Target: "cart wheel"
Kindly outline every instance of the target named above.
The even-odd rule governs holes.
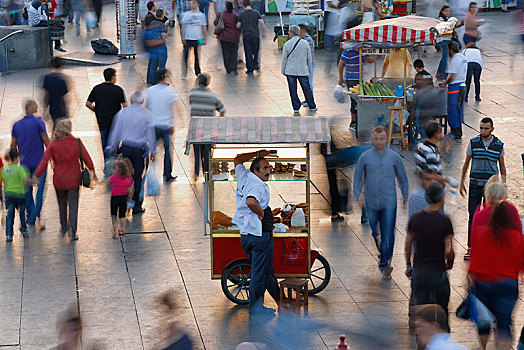
[[[245,260],[235,262],[226,268],[221,278],[221,284],[223,292],[228,299],[237,304],[243,305],[249,303],[249,289],[251,274],[251,267],[249,261]]]
[[[308,287],[308,294],[313,295],[318,293],[325,289],[329,283],[331,275],[331,269],[329,264],[326,258],[319,254],[313,261],[311,267],[311,275],[309,278],[309,282],[311,286]]]

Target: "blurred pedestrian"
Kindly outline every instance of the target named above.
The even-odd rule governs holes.
[[[294,25],[289,28],[289,34],[290,38],[284,45],[282,54],[281,73],[286,76],[293,109],[295,114],[300,114],[301,102],[297,93],[297,79],[300,84],[310,111],[315,111],[317,110],[308,76],[312,71],[312,55],[308,41],[300,39],[300,28]]]
[[[417,306],[416,315],[416,338],[419,349],[434,350],[466,350],[466,347],[456,342],[451,336],[449,332],[450,327],[449,326],[448,316],[444,309],[439,305],[433,304]]]
[[[48,17],[46,11],[47,6],[46,4],[46,0],[33,0],[27,3],[28,24],[33,27],[48,27]],[[67,52],[61,45],[61,40],[54,40],[54,49],[61,52]]]
[[[438,121],[430,121],[425,127],[424,135],[427,139],[423,142],[418,143],[414,159],[415,159],[416,171],[420,173],[429,170],[433,171],[435,180],[441,183],[445,183],[449,181],[446,177],[442,176],[442,165],[441,156],[445,154],[449,149],[450,143],[446,142],[442,142],[442,127]]]
[[[449,45],[449,53],[451,57],[447,71],[448,75],[445,81],[439,84],[442,87],[448,87],[447,104],[448,115],[447,119],[454,139],[459,141],[462,137],[462,124],[464,120],[463,111],[461,101],[463,98],[461,95],[461,88],[463,85],[465,90],[465,82],[467,74],[467,61],[464,55],[460,54],[460,49],[459,44],[455,42],[451,42]]]
[[[489,178],[498,174],[500,165],[500,174],[504,183],[506,182],[506,170],[504,157],[505,153],[504,148],[504,143],[492,134],[494,127],[492,118],[485,117],[480,122],[480,134],[470,140],[466,153],[466,158],[463,166],[460,187],[460,193],[463,197],[467,192],[465,186],[465,178],[470,163],[471,163],[468,200],[468,211],[469,215],[468,226],[468,250],[464,257],[465,260],[469,260],[471,251],[471,227],[477,207],[484,201],[484,188]]]
[[[25,166],[29,172],[29,176],[33,176],[43,157],[44,151],[44,146],[47,147],[50,142],[44,121],[40,118],[36,118],[34,114],[38,112],[38,104],[33,100],[27,100],[24,105],[25,115],[22,119],[13,124],[11,136],[11,149],[18,149],[21,160],[21,165]],[[25,199],[26,220],[31,225],[36,225],[38,230],[46,229],[41,217],[41,213],[47,172],[45,170],[39,181],[36,196],[36,201],[33,197],[33,186],[26,186]]]
[[[167,83],[167,69],[162,69],[155,72],[154,76],[156,83],[146,90],[147,97],[146,102],[146,107],[151,113],[151,117],[155,130],[156,140],[162,139],[164,146],[164,162],[163,177],[166,182],[176,180],[177,177],[172,175],[171,136],[174,131],[174,110],[175,104],[180,98],[177,89]]]
[[[308,42],[310,48],[312,65],[311,63],[311,71],[308,77],[311,90],[312,94],[313,92],[313,82],[315,63],[315,45],[313,40],[307,31],[307,27],[305,24],[302,24],[298,25],[300,29],[300,38]],[[302,106],[308,106],[307,101],[304,99],[302,102]]]
[[[221,18],[224,24],[224,28],[221,33],[217,37],[221,46],[224,64],[227,74],[232,74],[237,75],[237,48],[239,40],[239,31],[236,26],[238,19],[238,15],[233,12],[233,3],[230,1],[226,1],[226,10],[218,13],[214,21],[214,25],[217,26]]]
[[[81,340],[83,327],[81,318],[79,314],[79,310],[76,302],[71,302],[63,313],[59,317],[57,326],[58,330],[59,345],[51,350],[76,350],[82,347],[82,342]]]
[[[155,19],[150,22],[144,34],[145,42],[149,56],[146,81],[149,87],[155,83],[154,78],[154,72],[160,69],[165,69],[168,56],[168,52],[166,43],[167,35],[166,27],[162,22],[156,20],[163,18],[163,10],[158,8],[155,12]]]
[[[473,43],[468,43],[462,53],[466,58],[468,65],[466,80],[466,93],[465,102],[469,101],[468,100],[472,77],[473,77],[475,86],[475,102],[481,102],[480,93],[480,78],[482,71],[482,56],[481,52],[477,46]]]
[[[452,38],[444,37],[437,37],[436,41],[441,53],[441,57],[437,71],[436,78],[443,80],[447,78],[447,71],[449,52],[448,46]],[[442,6],[439,13],[438,20],[443,21],[448,21],[450,16],[451,12],[450,6],[446,4]]]
[[[320,151],[326,160],[326,169],[328,182],[331,201],[331,222],[339,222],[344,221],[344,217],[339,214],[341,213],[348,212],[348,189],[345,185],[343,188],[339,189],[337,178],[337,168],[330,166],[327,161],[328,153],[328,145],[330,148],[329,154],[335,154],[336,150],[337,150],[333,142],[328,143],[330,144],[320,144]]]
[[[353,49],[345,49],[340,58],[338,65],[338,85],[346,85],[347,89],[359,84],[360,75],[363,75],[363,64],[361,69],[359,72],[359,52]],[[350,109],[351,115],[351,119],[349,129],[356,132],[357,122],[357,101],[351,97],[351,105]],[[373,56],[363,55],[362,58],[365,62],[371,63],[375,60]]]
[[[173,0],[174,6],[173,5],[174,10],[176,7],[176,14],[180,29],[181,31],[182,27],[182,23],[183,17],[186,12],[190,11],[189,0]]]
[[[86,22],[86,30],[89,34],[91,30],[87,22],[86,18],[86,14],[88,9],[86,4],[86,0],[72,0],[72,7],[74,14],[75,18],[76,34],[78,37],[80,34],[80,22],[82,17]]]
[[[68,23],[72,23],[74,18],[74,13],[72,7],[72,0],[64,0],[63,3],[62,9],[64,17],[65,16],[67,16],[68,20]]]
[[[234,160],[237,183],[236,202],[237,206],[233,221],[239,228],[242,248],[248,257],[251,264],[251,279],[249,287],[249,314],[271,317],[276,310],[264,306],[264,296],[266,289],[278,305],[280,301],[279,287],[273,269],[273,215],[269,205],[270,193],[267,183],[270,173],[269,163],[264,157],[270,154],[268,150],[263,150],[256,152],[238,154]],[[249,171],[244,167],[243,163],[252,160]]]
[[[86,167],[92,172],[94,181],[97,179],[93,163],[89,154],[80,139],[75,138],[71,133],[72,125],[69,119],[63,118],[57,121],[53,135],[53,139],[47,147],[42,160],[35,172],[34,177],[38,179],[43,176],[46,171],[49,161],[53,161],[53,183],[57,195],[62,235],[69,233],[70,240],[77,240],[78,203],[79,197],[79,190],[81,174],[80,159],[84,162]]]
[[[389,78],[403,78],[404,74],[408,77],[412,77],[412,61],[411,56],[409,52],[406,48],[395,48],[385,57],[381,76],[382,78],[386,77]]]
[[[205,15],[206,21],[206,28],[208,27],[209,23],[209,9],[210,1],[212,0],[200,0],[199,5],[199,11]]]
[[[190,117],[215,116],[217,111],[220,116],[225,116],[226,108],[218,95],[209,89],[209,86],[211,78],[209,74],[205,73],[201,73],[197,78],[197,87],[192,89],[189,93],[190,113]],[[202,145],[193,144],[195,161],[194,175],[198,176],[200,172],[200,162],[202,162],[202,169],[204,174],[209,171],[209,160],[211,148],[211,145],[207,144],[200,144]]]
[[[325,31],[325,35],[324,42],[326,51],[331,52],[335,51],[335,38],[340,35],[339,30],[339,21],[338,14],[339,10],[338,5],[338,0],[324,0],[324,13]]]
[[[252,9],[251,4],[251,0],[243,0],[243,4],[244,10],[239,15],[238,21],[236,25],[239,30],[241,31],[243,39],[244,50],[246,58],[246,74],[252,74],[255,70],[259,71],[260,69],[259,59],[260,35],[265,36],[266,27],[260,13],[256,10]]]
[[[106,147],[112,124],[114,117],[122,108],[127,106],[124,90],[116,84],[117,79],[116,70],[112,68],[106,68],[103,72],[104,78],[104,82],[95,86],[91,91],[86,102],[86,107],[95,112],[95,114],[100,133],[102,149],[104,151]]]
[[[507,193],[506,184],[499,181],[498,176],[493,176],[487,183],[485,188],[486,206],[477,208],[471,228],[471,259],[469,273],[473,281],[477,298],[495,315],[498,349],[510,349],[512,344],[512,336],[511,329],[513,309],[518,299],[519,274],[524,270],[524,241],[522,233],[522,222],[516,207],[507,201]],[[481,349],[486,349],[491,327],[487,329],[478,329],[480,338]]]
[[[407,205],[409,187],[407,176],[400,155],[387,146],[387,129],[382,126],[376,126],[371,132],[374,147],[362,154],[358,161],[354,172],[353,187],[353,193],[361,206],[365,203],[370,226],[376,246],[380,253],[379,269],[385,279],[391,278],[392,267],[391,263],[395,238],[395,228],[397,205],[397,201],[395,177],[398,179],[403,197],[404,208]],[[362,191],[362,182],[364,182],[364,191]],[[378,229],[380,223],[380,234]]]
[[[191,339],[186,331],[181,328],[178,322],[174,319],[180,308],[177,304],[176,299],[176,294],[172,289],[161,294],[157,299],[157,303],[161,313],[162,323],[165,327],[165,336],[161,342],[160,348],[167,350],[191,350],[193,347]]]
[[[484,20],[478,18],[477,11],[478,13],[478,6],[476,2],[470,2],[469,7],[469,11],[464,18],[464,22],[465,30],[463,38],[464,44],[466,45],[471,42],[476,43],[477,40],[479,40],[479,33],[478,27],[484,24]]]
[[[413,62],[413,66],[416,72],[414,79],[413,86],[416,92],[427,90],[427,88],[433,87],[433,78],[431,74],[425,70],[424,63],[421,59],[417,59]]]
[[[154,127],[150,112],[142,106],[145,101],[143,93],[139,91],[134,91],[130,97],[130,106],[126,107],[116,114],[105,151],[106,155],[118,153],[130,160],[133,165],[134,171],[133,177],[134,185],[134,191],[132,200],[133,206],[133,214],[140,214],[146,211],[142,206],[142,200],[140,196],[146,161],[149,157],[153,160],[156,153],[156,140]]]
[[[43,102],[44,109],[49,108],[49,115],[50,115],[54,125],[57,119],[68,117],[67,105],[66,100],[66,96],[69,90],[66,76],[62,72],[62,67],[64,63],[63,59],[59,57],[51,57],[51,63],[52,69],[50,73],[44,76],[43,80],[44,98],[44,104]]]
[[[450,295],[450,288],[447,270],[451,270],[454,262],[453,237],[454,233],[451,221],[441,210],[444,204],[444,189],[441,184],[433,183],[425,190],[425,197],[429,204],[426,208],[413,214],[408,222],[405,246],[406,276],[411,279],[411,284],[415,305],[434,304],[440,305],[448,315],[448,306]],[[413,267],[411,258],[413,243],[415,244],[415,252],[413,260]]]
[[[92,0],[93,2],[94,11],[96,16],[96,26],[97,28],[100,24],[103,6],[102,0]]]
[[[18,152],[15,148],[11,148],[6,157],[8,164],[3,167],[0,172],[0,187],[3,183],[5,194],[5,202],[7,211],[6,222],[6,242],[12,242],[14,233],[13,230],[16,209],[18,208],[20,220],[20,231],[24,239],[28,233],[25,216],[25,201],[24,196],[26,187],[31,181],[28,170],[25,166],[19,164],[19,156]]]
[[[198,10],[198,0],[190,0],[189,3],[190,7],[190,11],[185,13],[182,20],[181,36],[183,45],[183,55],[182,76],[182,80],[187,78],[189,50],[192,48],[194,53],[194,72],[197,77],[201,71],[199,60],[199,49],[200,45],[206,45],[207,32],[205,15]]]
[[[132,198],[134,189],[133,186],[133,177],[134,170],[132,164],[128,158],[120,158],[114,162],[114,174],[108,178],[107,183],[112,184],[110,207],[113,231],[112,239],[118,239],[118,237],[124,235],[125,217],[127,209],[127,202]]]

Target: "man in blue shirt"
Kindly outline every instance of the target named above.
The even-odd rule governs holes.
[[[20,120],[14,123],[12,130],[11,148],[18,148],[20,156],[20,164],[27,167],[31,177],[42,160],[44,152],[44,147],[48,145],[50,141],[46,131],[46,126],[42,119],[34,116],[38,109],[37,103],[33,100],[28,100],[25,104],[25,111],[26,115]],[[43,176],[39,178],[36,196],[36,203],[33,197],[33,186],[28,186],[25,193],[27,222],[30,224],[38,223],[38,230],[46,228],[40,219],[46,178],[46,171]]]
[[[365,202],[369,222],[376,245],[380,253],[379,269],[385,279],[390,279],[392,270],[391,263],[395,237],[394,233],[395,229],[397,202],[395,176],[398,180],[403,197],[404,208],[407,202],[409,189],[407,176],[400,155],[387,147],[387,129],[381,125],[372,129],[372,137],[374,148],[364,152],[358,161],[354,172],[353,193],[361,205]],[[364,178],[364,194],[362,194],[362,182]],[[376,228],[380,222],[380,234]]]
[[[154,72],[160,69],[164,69],[166,65],[168,55],[166,41],[167,34],[165,25],[160,20],[151,22],[144,34],[146,46],[149,52],[149,59],[147,73],[147,85],[153,85],[157,82],[154,81]],[[156,12],[157,19],[163,19],[164,14],[162,9],[158,9]]]

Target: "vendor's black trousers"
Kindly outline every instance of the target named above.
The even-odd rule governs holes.
[[[265,290],[268,291],[277,304],[280,302],[279,288],[277,280],[274,274],[273,265],[273,232],[263,232],[262,236],[246,235],[241,235],[241,245],[248,257],[251,264],[251,277],[249,291],[249,313],[253,314],[263,307]]]

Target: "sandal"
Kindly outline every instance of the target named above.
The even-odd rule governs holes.
[[[118,234],[121,236],[125,235],[125,234],[124,230],[118,230]]]
[[[118,239],[119,237],[119,236],[117,232],[114,232],[112,236],[113,239]]]

